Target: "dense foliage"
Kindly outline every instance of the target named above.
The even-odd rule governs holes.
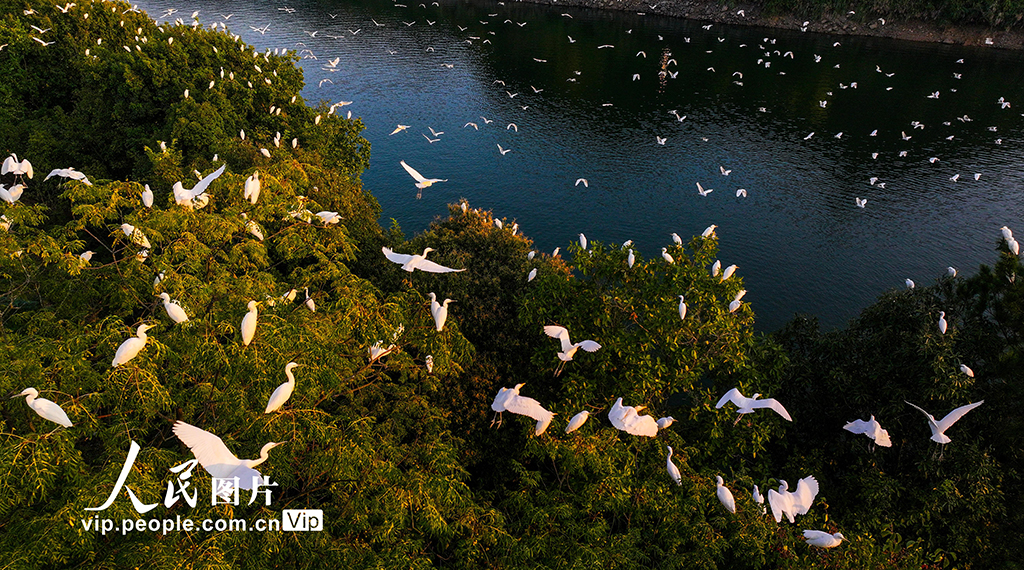
[[[718,248],[714,233],[666,248],[674,263],[611,244],[568,245],[560,255],[535,254],[515,224],[463,203],[412,240],[378,226],[378,205],[358,182],[370,152],[360,122],[300,100],[301,75],[287,54],[259,53],[224,34],[180,25],[161,29],[125,4],[86,1],[27,13],[22,5],[0,0],[0,72],[19,79],[0,85],[0,150],[32,160],[36,177],[5,175],[0,184],[26,184],[21,200],[0,204],[0,392],[14,396],[30,385],[65,409],[75,426],[58,430],[17,398],[0,406],[0,549],[9,567],[299,568],[547,568],[640,566],[662,568],[986,568],[1019,565],[1013,533],[1021,521],[1021,363],[1024,334],[1024,266],[1003,247],[995,268],[884,296],[845,330],[821,334],[812,320],[798,319],[771,338],[753,333],[753,307],[735,301],[744,283],[709,272]],[[173,469],[194,457],[171,430],[178,419],[214,433],[239,457],[252,458],[266,441],[282,442],[258,468],[275,483],[272,504],[210,505],[210,476],[198,466],[191,475],[199,504],[163,503]],[[322,532],[194,531],[102,533],[84,524],[112,492],[132,441],[142,446],[125,485],[154,511],[140,515],[124,490],[99,517],[111,519],[281,519],[283,509],[323,509]],[[822,491],[797,524],[777,523],[751,500],[750,490],[815,475]],[[508,413],[492,428],[490,403],[500,388],[516,386],[557,414],[548,431],[536,436],[534,420]],[[677,421],[653,438],[625,434],[609,425],[607,412],[618,399]],[[981,398],[985,406],[959,422],[940,456],[913,401],[936,414]],[[714,408],[718,398],[732,387],[784,401],[793,423],[765,409],[736,421],[735,407]],[[379,253],[385,245],[405,254],[433,248],[430,259],[464,273],[405,272]],[[567,327],[574,341],[593,339],[602,349],[577,353],[557,376],[559,342],[541,331],[552,323]],[[176,181],[187,187],[225,163],[204,207],[180,205],[169,190]],[[891,433],[894,447],[882,448],[840,429],[845,422],[874,414]],[[138,357],[112,368],[116,348],[143,323],[155,325]],[[807,547],[800,535],[804,528],[841,531],[850,541],[828,552]],[[266,402],[294,360],[295,392],[279,412],[263,414]],[[444,328],[437,332],[427,294],[455,300]],[[240,329],[248,301],[260,301],[254,341],[245,344]],[[715,497],[718,474],[736,496],[737,513],[727,513]],[[190,320],[172,322],[158,294],[180,301]],[[42,174],[71,165],[88,175],[92,184]],[[563,433],[568,419],[583,409],[593,414],[578,432]],[[245,181],[258,172],[263,187],[257,201],[245,199]],[[146,253],[121,229],[133,224],[151,243]],[[666,472],[667,445],[682,476],[678,486]],[[146,184],[156,192],[152,209],[141,203]],[[935,327],[940,309],[951,323],[945,335]],[[316,211],[340,213],[338,224],[322,222]],[[969,362],[974,379],[957,370]]]
[[[804,17],[819,17],[830,14],[847,14],[852,11],[852,17],[869,24],[879,17],[904,20],[913,19],[936,22],[942,24],[970,24],[1006,28],[1020,28],[1024,22],[1024,2],[1018,0],[858,0],[759,0],[755,2],[769,12],[779,14],[793,14]]]

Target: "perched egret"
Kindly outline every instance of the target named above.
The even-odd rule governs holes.
[[[446,298],[443,303],[439,303],[436,299],[436,295],[432,292],[427,295],[431,298],[430,311],[435,323],[437,332],[442,331],[448,315],[448,304],[455,301]]]
[[[26,397],[26,404],[40,416],[45,419],[56,423],[64,427],[72,427],[72,423],[67,415],[59,405],[45,398],[38,398],[38,391],[34,388],[29,387],[11,398]]]
[[[752,492],[752,500],[757,504],[761,505],[762,513],[766,513],[766,509],[763,505],[765,501],[764,497],[761,494],[757,485],[754,485]]]
[[[959,368],[961,372],[969,377],[974,377],[974,373],[972,369],[966,365],[964,364],[960,364]]]
[[[679,315],[681,320],[685,319],[687,311],[687,306],[685,302],[685,299],[683,295],[679,295],[680,302],[678,308]]]
[[[670,416],[666,416],[668,417],[663,417],[658,419],[656,423],[659,429],[659,430],[668,428],[670,426],[676,421],[674,417]]]
[[[905,281],[906,288],[911,289],[915,288],[915,284],[913,280],[906,278]]]
[[[798,481],[796,491],[788,492],[788,482],[781,480],[778,492],[772,490],[768,490],[768,501],[773,513],[776,522],[780,522],[784,513],[790,522],[794,524],[796,515],[806,515],[819,489],[818,483],[812,475]]]
[[[218,436],[179,420],[173,425],[173,432],[192,452],[204,469],[214,478],[232,480],[237,477],[239,487],[248,490],[254,488],[254,479],[262,480],[262,475],[254,468],[269,459],[269,450],[285,442],[271,442],[264,445],[260,452],[259,458],[254,460],[239,460],[226,446]],[[230,487],[222,493],[232,493]]]
[[[954,267],[950,266],[951,267],[947,267],[947,275],[951,278],[952,278],[956,277],[957,273],[957,271]]]
[[[304,305],[312,312],[316,312],[316,305],[314,300],[310,296],[308,292],[308,287],[304,288],[305,292],[305,298]]]
[[[387,258],[391,261],[402,265],[402,269],[408,272],[412,272],[416,269],[423,271],[434,273],[443,273],[464,271],[466,269],[454,269],[442,266],[426,259],[427,254],[435,249],[429,247],[425,248],[421,255],[409,255],[396,253],[384,245],[381,250]]]
[[[727,280],[733,275],[736,270],[738,266],[734,264],[725,268],[722,274],[721,281]]]
[[[668,253],[667,252],[667,248],[662,247],[662,253],[663,254],[661,254],[664,260],[670,264],[674,264],[674,258]]]
[[[984,399],[977,402],[962,406],[955,409],[948,413],[942,420],[936,421],[934,417],[923,409],[907,401],[906,403],[919,410],[927,417],[929,426],[932,433],[931,440],[935,441],[943,446],[952,440],[943,433],[965,415],[965,414],[984,403]]]
[[[717,489],[716,493],[719,500],[725,508],[727,510],[732,513],[736,512],[735,500],[730,490],[724,486],[724,479],[720,476],[716,476],[716,481]]]
[[[257,308],[260,303],[251,299],[247,304],[248,313],[243,318],[240,329],[242,337],[243,346],[248,346],[254,338],[258,317],[258,310]]]
[[[563,327],[555,325],[548,325],[543,327],[543,330],[548,336],[559,339],[561,343],[561,352],[558,353],[558,358],[562,361],[555,372],[555,376],[558,376],[564,367],[565,363],[573,360],[573,356],[579,347],[588,352],[594,352],[601,348],[600,344],[592,340],[586,340],[575,343],[571,342],[567,329]]]
[[[587,239],[583,233],[579,233],[579,239],[580,247],[585,250],[587,247]]]
[[[812,530],[803,530],[803,536],[805,537],[807,544],[813,546],[821,548],[832,548],[839,545],[846,538],[840,533],[830,534],[824,531]]]
[[[631,248],[627,253],[627,258],[628,268],[632,268],[635,262],[635,256],[634,252]]]
[[[676,233],[674,232],[670,234],[675,244],[680,245],[683,243],[681,237]]]
[[[681,474],[677,466],[672,462],[673,448],[670,446],[666,446],[668,451],[666,462],[666,468],[670,476],[677,485],[682,486],[682,479]]]
[[[146,208],[152,208],[154,201],[154,195],[152,191],[146,183],[143,191],[141,195],[141,199],[143,204]]]
[[[251,204],[256,204],[260,195],[261,187],[261,183],[259,179],[259,174],[258,170],[253,172],[253,174],[245,180],[243,190],[243,197],[249,200]]]
[[[300,365],[294,362],[289,362],[285,367],[285,373],[287,381],[278,386],[272,394],[265,409],[265,413],[270,413],[279,410],[284,403],[289,399],[293,392],[295,387],[295,379],[292,370]]]
[[[738,407],[737,413],[741,414],[734,423],[738,422],[742,415],[754,412],[756,409],[769,408],[775,411],[786,420],[791,421],[793,420],[785,408],[779,402],[774,399],[759,399],[761,395],[757,392],[751,398],[747,398],[742,395],[737,388],[733,388],[726,393],[716,404],[716,409],[721,409],[727,402],[731,402]]]
[[[329,224],[338,224],[342,218],[338,212],[328,211],[321,211],[314,214],[321,219],[325,226]]]
[[[570,421],[565,430],[565,433],[570,433],[580,428],[587,420],[589,418],[590,412],[586,410],[584,410],[572,417]]]
[[[123,232],[131,241],[133,243],[139,246],[147,249],[151,247],[151,245],[148,239],[143,232],[132,225],[127,223],[122,223],[120,227]]]
[[[131,337],[121,343],[116,352],[112,363],[112,367],[117,367],[128,362],[137,356],[145,346],[147,339],[146,331],[156,326],[154,325],[141,324],[137,329],[135,337]]]
[[[721,270],[721,261],[716,259],[712,266],[711,271],[711,277],[717,277]]]
[[[888,432],[880,426],[872,414],[869,421],[855,420],[844,425],[843,428],[848,431],[855,434],[862,434],[866,435],[873,440],[878,445],[884,447],[891,447],[892,445]]]
[[[528,273],[527,280],[529,282],[533,280],[536,276],[539,269],[535,268]]]
[[[188,316],[182,307],[176,302],[171,300],[167,292],[161,292],[159,295],[163,302],[164,307],[169,317],[176,323],[182,323],[188,321]]]
[[[718,225],[712,224],[705,229],[702,233],[702,238],[717,237],[715,231]]]
[[[173,192],[176,203],[185,206],[190,209],[196,207],[200,208],[204,206],[208,203],[209,199],[205,192],[209,185],[225,171],[227,165],[225,164],[199,181],[192,189],[188,190],[184,189],[180,182],[176,182],[173,186]]]
[[[377,343],[369,347],[369,355],[371,363],[396,349],[395,345],[390,345],[386,348],[384,348],[382,342],[378,341]]]
[[[945,334],[947,330],[948,325],[946,320],[944,311],[940,311],[940,316],[938,322],[938,326],[940,333]]]

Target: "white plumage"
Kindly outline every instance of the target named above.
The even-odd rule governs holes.
[[[792,492],[788,491],[788,482],[781,480],[778,492],[772,490],[768,490],[768,501],[773,513],[776,522],[780,522],[784,513],[791,524],[795,521],[795,516],[807,514],[811,505],[819,490],[818,483],[812,475],[798,481],[796,491]]]
[[[727,402],[731,402],[738,407],[738,414],[746,414],[754,412],[756,409],[769,408],[773,410],[788,421],[793,421],[787,410],[779,402],[774,399],[759,399],[761,395],[757,392],[753,397],[749,398],[742,395],[737,388],[733,388],[724,395],[718,402],[715,408],[722,408]]]
[[[863,434],[874,440],[877,445],[885,447],[891,447],[892,445],[888,432],[880,426],[880,424],[872,415],[868,421],[858,419],[844,425],[844,429],[855,434]]]
[[[72,423],[67,415],[59,405],[45,398],[38,398],[38,391],[34,388],[29,388],[25,389],[19,394],[12,397],[11,399],[26,396],[26,404],[41,417],[64,427],[72,427]]]
[[[461,272],[466,269],[454,269],[442,266],[426,259],[427,254],[434,250],[429,247],[425,248],[421,255],[411,255],[395,253],[385,245],[381,250],[389,260],[402,266],[402,269],[408,272],[412,272],[416,269],[423,271],[434,273]]]

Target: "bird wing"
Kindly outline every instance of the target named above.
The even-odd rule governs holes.
[[[212,182],[222,174],[226,167],[226,163],[218,169],[202,179],[189,191],[192,197],[196,197],[204,192]]]
[[[588,352],[594,352],[603,347],[595,341],[591,340],[584,340],[577,345],[584,350]]]
[[[827,541],[833,539],[833,535],[829,533],[823,531],[813,530],[804,530],[803,535],[807,540]]]
[[[842,428],[855,434],[868,434],[871,430],[871,422],[858,419],[844,425]]]
[[[738,388],[733,388],[723,395],[716,405],[716,409],[723,407],[727,402],[731,402],[740,407],[743,407],[737,399],[745,399],[743,395],[739,392]]]
[[[789,421],[793,421],[787,410],[775,399],[767,398],[769,399],[758,399],[748,403],[749,407],[754,408],[769,408],[775,411],[784,418]]]
[[[618,398],[609,411],[608,416],[609,420],[615,428],[622,430],[625,428],[622,420],[626,412],[625,408],[622,404],[622,397]]]
[[[943,432],[970,411],[984,403],[984,400],[978,402],[962,406],[955,409],[949,413],[941,420],[937,422],[940,432]]]
[[[904,401],[908,404],[922,412],[928,419],[931,424],[937,424],[937,423],[932,415],[920,407],[907,401]],[[954,410],[950,414],[946,416],[948,417],[958,410]]]
[[[424,177],[417,171],[413,168],[407,164],[403,161],[400,161],[401,166],[418,182],[425,182],[427,179]]]
[[[403,264],[403,265],[409,262],[414,256],[406,254],[402,254],[394,252],[386,246],[382,246],[382,251],[387,258],[394,263]]]
[[[543,327],[544,332],[550,337],[557,338],[561,341],[562,352],[566,352],[571,349],[573,345],[570,341],[568,332],[566,328],[558,325],[547,325]]]
[[[73,424],[63,409],[56,403],[47,399],[41,398],[37,398],[34,402],[33,408],[41,417],[59,424],[65,427],[71,427]]]
[[[794,509],[796,514],[806,514],[810,507],[819,490],[818,483],[812,475],[799,480],[796,491],[791,493]]]
[[[656,421],[652,416],[648,415],[641,416],[637,415],[632,418],[624,426],[624,431],[633,435],[637,435],[651,437],[656,437],[658,429]]]
[[[767,494],[768,501],[772,511],[773,516],[777,522],[781,522],[782,514],[787,511],[789,505],[788,504],[787,498],[773,489],[770,489]]]
[[[290,397],[294,388],[288,381],[278,386],[272,394],[265,409],[265,413],[269,413],[278,410]]]
[[[241,464],[240,460],[232,454],[220,438],[214,434],[178,420],[173,427],[174,433],[193,453],[199,462],[212,476],[220,478],[233,477],[236,470]],[[244,488],[245,479],[242,483]]]
[[[465,271],[465,269],[455,269],[446,267],[425,259],[420,261],[414,268],[431,273],[439,273],[458,272]]]
[[[539,402],[532,398],[515,395],[505,402],[505,410],[515,414],[527,416],[537,421],[550,420],[553,413],[543,408]]]

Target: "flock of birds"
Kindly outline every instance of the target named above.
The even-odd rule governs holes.
[[[270,450],[281,443],[265,444],[257,460],[240,460],[230,452],[221,439],[213,433],[179,421],[173,427],[174,432],[210,474],[216,477],[239,477],[242,488],[251,488],[252,476],[260,476],[254,468],[267,459]],[[521,383],[511,388],[501,388],[490,406],[496,413],[495,423],[501,426],[501,414],[506,411],[531,418],[536,424],[534,431],[536,437],[542,435],[552,423],[555,413],[545,409],[537,400],[520,395]],[[782,481],[778,490],[770,490],[767,495],[775,520],[780,522],[783,516],[793,523],[796,516],[806,514],[818,492],[818,483],[812,476],[799,480],[795,491],[789,491],[787,482]],[[613,427],[632,435],[656,438],[658,430],[667,429],[675,420],[671,417],[656,418],[640,413],[646,406],[626,406],[620,396],[609,408],[608,418]],[[793,420],[780,402],[770,398],[761,399],[760,393],[747,398],[736,387],[721,396],[715,407],[720,408],[731,402],[736,408],[740,418],[759,409],[771,409],[789,422]],[[560,325],[544,326],[543,333],[559,341],[557,377],[581,347],[586,353],[600,350],[602,346],[594,340],[571,341],[568,330]],[[190,209],[201,209],[209,203],[207,190],[212,182],[225,171],[226,164],[199,180],[190,190],[178,182],[172,189],[175,204]],[[0,198],[10,204],[17,203],[25,188],[24,178],[33,177],[31,163],[12,154],[0,167],[0,175],[14,175],[19,182],[10,188],[0,185]],[[24,397],[28,406],[41,417],[65,428],[73,427],[71,420],[58,404],[41,397],[35,388],[27,388],[14,397]],[[382,254],[408,272],[417,270],[435,273],[459,272],[466,270],[449,268],[426,259],[432,248],[426,248],[421,255],[397,253],[385,247]],[[926,415],[932,435],[931,439],[943,446],[951,441],[945,432],[968,412],[984,402],[978,401],[955,409],[940,420],[914,404],[906,402]],[[148,331],[156,325],[144,324],[137,327],[135,336],[129,337],[119,346],[111,363],[112,368],[126,365],[145,349]],[[891,446],[890,436],[873,416],[868,421],[856,420],[845,425],[844,429],[856,434],[864,434],[879,446]],[[286,382],[280,385],[269,399],[264,413],[274,413],[282,408],[295,390],[295,380],[292,370],[300,364],[289,362],[285,368]],[[795,58],[793,52],[780,53],[773,39],[765,38],[757,47],[741,45],[756,52],[759,66],[768,71],[773,63]],[[272,305],[274,298],[263,301],[249,300],[239,328],[243,345],[248,346],[254,339],[258,322],[258,306],[265,302]],[[141,249],[136,257],[144,262],[151,244],[141,229],[125,222],[120,227],[127,241]],[[164,290],[158,294],[169,319],[177,324],[189,320],[186,310]],[[808,544],[825,548],[836,546],[845,538],[840,533],[830,534],[822,531],[804,530]],[[430,312],[438,331],[442,331],[448,316],[449,298],[439,303],[433,291],[430,295]],[[677,63],[667,48],[662,54],[656,74],[660,81],[676,79],[679,73],[670,68]],[[399,164],[412,178],[418,191],[449,179],[425,177],[403,160]],[[336,212],[295,211],[293,217],[309,222],[316,216],[326,225],[339,223],[340,218]],[[717,476],[716,493],[725,509],[736,512],[735,500],[721,476]],[[260,193],[259,173],[255,172],[245,183],[242,191],[246,199],[256,204]],[[371,363],[396,350],[397,346],[380,341],[368,348]],[[89,184],[87,176],[71,168],[53,170],[48,177],[59,176]],[[572,417],[564,432],[571,433],[581,429],[591,412],[584,410]],[[666,469],[671,479],[680,484],[680,472],[672,461],[672,447],[667,447]],[[723,281],[730,278],[736,270],[735,264],[721,272],[721,265],[717,261],[711,272]],[[1004,227],[1003,235],[1009,249],[1016,254],[1020,251],[1009,229]],[[485,33],[470,32],[468,43],[489,43]],[[141,198],[143,207],[153,208],[153,192],[147,187]],[[437,143],[444,132],[428,127],[432,136],[424,135],[429,144]],[[740,291],[730,304],[730,312],[737,311],[745,291]],[[699,195],[706,198],[713,190],[694,180]],[[251,220],[247,226],[250,233],[262,240],[260,229]],[[679,309],[680,319],[685,319],[687,308],[684,297],[680,295]],[[318,56],[307,48],[298,52],[302,58],[317,60]],[[329,74],[337,70],[339,58],[326,60]],[[884,189],[886,182],[872,176],[868,185]],[[515,101],[520,92],[513,93],[502,81],[501,86],[511,101]],[[727,178],[734,169],[720,165],[717,174]],[[666,145],[670,137],[655,135],[653,144]],[[510,121],[504,131],[519,133],[520,125]],[[666,263],[675,263],[667,248],[662,248],[662,257]],[[756,503],[764,502],[756,485],[751,492]],[[399,134],[409,129],[409,125],[398,124],[391,135]],[[948,326],[943,312],[938,322],[942,334]],[[838,84],[839,89],[858,88],[858,82],[852,81],[847,84]],[[64,14],[74,13],[72,3],[58,8]],[[1001,97],[996,103],[1002,109],[1010,109],[1010,103]],[[868,200],[857,196],[855,207],[865,208]],[[480,129],[477,122],[468,120],[462,128]],[[306,290],[306,306],[315,311],[315,304]],[[736,71],[734,82],[742,88],[743,74]],[[222,15],[223,20],[212,26],[226,29],[225,22],[231,17]],[[192,25],[199,26],[199,11],[192,13]],[[747,189],[737,188],[736,198],[747,197]],[[292,301],[297,291],[293,289],[281,299]],[[589,188],[590,180],[580,177],[575,182]],[[671,110],[679,124],[688,117]],[[575,72],[566,82],[578,82],[581,73]],[[964,363],[960,370],[971,377],[974,373]],[[500,157],[512,151],[497,144]],[[83,252],[82,262],[87,264],[93,252]],[[534,96],[540,97],[544,90],[531,86]],[[965,123],[972,121],[967,115],[953,119]],[[908,142],[912,137],[902,130],[900,138]],[[911,123],[909,129],[924,129],[925,125]],[[581,248],[587,248],[585,235],[580,234]],[[332,112],[350,102],[341,102],[330,108]],[[929,92],[927,98],[938,99],[940,92]],[[541,64],[547,64],[549,56],[534,59]],[[830,99],[819,101],[820,108],[827,108]],[[711,226],[702,236],[708,238],[716,226]],[[603,44],[595,49],[614,49],[613,45]],[[927,162],[934,164],[941,162],[938,157],[931,157]],[[44,46],[54,43],[32,37]],[[153,286],[159,289],[161,276],[157,276]],[[628,263],[632,267],[634,256],[630,249]],[[886,77],[892,77],[879,67],[876,71]],[[537,275],[534,269],[527,277],[528,282]],[[253,28],[256,32],[265,33],[270,24],[261,29]],[[481,121],[486,125],[494,121],[481,116]],[[641,74],[633,74],[631,81],[641,80]],[[514,102],[525,112],[530,106]],[[427,368],[432,368],[432,357],[427,356]],[[955,174],[948,179],[956,183],[960,174]],[[822,56],[814,54],[814,62],[822,62]],[[982,173],[973,173],[974,181],[980,180]],[[169,9],[162,17],[167,18],[175,12]],[[313,39],[320,31],[306,32]],[[907,157],[908,151],[899,151],[899,157]],[[260,151],[268,157],[271,151],[265,148]],[[838,133],[833,138],[840,139],[848,135]],[[9,221],[4,217],[1,221],[9,229]],[[675,243],[681,243],[680,238],[673,233]],[[809,140],[816,134],[812,132],[803,139]],[[345,37],[356,37],[360,29]],[[878,136],[876,129],[866,136]],[[273,143],[280,146],[280,134]],[[395,4],[396,8],[407,9],[405,5]],[[707,73],[717,73],[714,68],[708,68]],[[515,22],[521,28],[528,22]],[[636,56],[646,58],[646,53],[640,52]],[[872,153],[872,159],[877,159],[880,153]],[[385,27],[374,20],[374,27]],[[187,98],[191,95],[186,89],[183,96]],[[42,36],[46,30],[36,30]]]

